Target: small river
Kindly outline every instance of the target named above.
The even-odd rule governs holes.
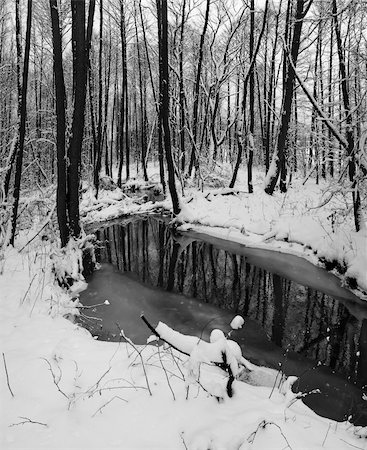
[[[244,357],[254,363],[282,370],[287,375],[295,375],[300,378],[295,388],[304,392],[319,388],[322,394],[310,394],[304,402],[319,414],[341,421],[351,415],[355,423],[367,425],[367,402],[361,399],[367,383],[367,305],[348,290],[342,287],[339,278],[299,257],[268,250],[249,248],[243,245],[191,231],[173,234],[168,226],[168,219],[161,216],[136,217],[109,223],[94,231],[100,244],[97,250],[97,259],[102,267],[88,278],[88,288],[80,295],[82,304],[89,306],[109,300],[110,305],[98,307],[91,313],[88,309],[86,314],[94,318],[80,318],[83,325],[101,340],[119,340],[119,326],[136,343],[143,344],[151,333],[140,319],[142,311],[154,326],[161,320],[182,333],[208,337],[213,328],[220,328],[225,332],[230,330],[229,324],[235,313],[246,317],[243,329],[235,331],[232,336],[241,346]]]

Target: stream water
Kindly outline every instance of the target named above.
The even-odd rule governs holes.
[[[351,415],[355,423],[367,425],[367,402],[361,398],[367,384],[367,306],[351,292],[343,287],[337,277],[299,257],[268,250],[248,248],[242,245],[191,231],[173,235],[165,218],[161,216],[131,217],[95,230],[100,245],[96,255],[102,267],[88,278],[88,289],[81,294],[81,302],[88,306],[109,301],[111,305],[98,307],[89,314],[92,318],[81,317],[82,324],[101,340],[119,340],[119,326],[134,342],[143,344],[151,333],[140,319],[142,311],[154,326],[160,320],[182,333],[208,337],[213,328],[229,331],[229,324],[235,313],[246,317],[243,329],[235,331],[231,337],[241,345],[244,356],[254,363],[282,369],[284,373],[300,377],[295,388],[306,392],[318,388],[322,393],[308,395],[304,401],[319,414],[341,421]]]

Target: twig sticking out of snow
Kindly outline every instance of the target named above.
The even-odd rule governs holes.
[[[278,428],[281,434],[285,441],[286,441],[287,445],[285,448],[288,448],[292,450],[292,448],[289,443],[280,426],[274,422],[265,420],[262,420],[258,425],[255,431],[251,433],[247,439],[247,441],[251,444],[253,444],[257,434],[260,429],[265,429],[268,425],[272,425]]]
[[[2,353],[4,365],[6,375],[7,383],[9,390],[13,398],[15,397],[13,392],[10,386],[9,378],[6,362],[5,355],[6,354]]]
[[[129,402],[125,399],[119,396],[115,396],[105,403],[99,408],[97,410],[92,416],[93,417],[95,417],[98,412],[102,412],[102,409],[106,407],[109,404],[115,399],[118,399],[124,402],[128,403]]]
[[[88,306],[80,305],[76,305],[76,308],[81,309],[93,309],[99,306],[106,306],[110,305],[110,302],[107,300],[106,299],[103,303],[99,303],[94,305]]]
[[[53,380],[54,383],[61,395],[62,395],[70,401],[70,397],[64,392],[61,389],[59,385],[60,381],[61,381],[62,375],[61,370],[59,366],[58,367],[60,371],[60,375],[57,377],[53,369],[49,360],[45,358],[40,358],[43,359],[48,364],[50,372],[51,372]]]
[[[152,392],[150,386],[149,381],[146,370],[143,357],[142,358],[142,353],[135,345],[125,334],[123,330],[121,328],[117,322],[116,324],[120,332],[120,337],[123,337],[128,344],[130,344],[137,353],[139,356],[143,369],[146,382],[147,388],[149,392],[150,396],[152,396]]]
[[[42,425],[43,426],[47,427],[49,426],[45,423],[40,422],[38,421],[34,421],[29,418],[25,417],[19,416],[20,419],[25,419],[22,422],[16,423],[9,425],[9,427],[17,426],[19,425],[23,425],[27,423]]]

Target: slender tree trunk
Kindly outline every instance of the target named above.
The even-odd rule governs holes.
[[[94,184],[96,192],[96,197],[98,197],[99,187],[99,181],[101,168],[102,158],[102,126],[103,116],[102,112],[103,102],[103,93],[102,70],[102,64],[103,42],[103,0],[99,0],[100,6],[99,12],[100,16],[99,39],[98,67],[98,118],[96,140],[97,146],[95,150],[94,171]]]
[[[266,173],[268,172],[270,163],[270,144],[272,140],[271,126],[271,122],[275,123],[274,122],[274,115],[273,100],[275,96],[275,80],[276,52],[278,41],[279,18],[280,16],[282,4],[282,0],[280,0],[279,7],[276,17],[275,30],[274,40],[271,57],[270,73],[269,77],[268,98],[268,102],[266,123],[265,140],[266,138],[265,149],[265,163]]]
[[[196,155],[197,141],[197,133],[198,129],[197,125],[198,119],[199,99],[201,76],[203,60],[203,54],[205,38],[208,25],[209,17],[209,13],[211,0],[206,0],[206,9],[203,30],[200,39],[197,68],[196,77],[194,88],[194,101],[193,106],[192,127],[192,131],[193,143],[191,153],[190,161],[188,171],[189,176],[191,176],[193,166],[198,167],[198,155]]]
[[[329,63],[328,90],[328,116],[332,118],[333,110],[333,88],[332,84],[333,68],[333,39],[334,41],[333,33],[334,27],[333,29],[333,23],[331,24],[330,47]],[[329,165],[329,172],[331,177],[334,178],[334,154],[332,138],[332,133],[330,128],[328,132],[329,149],[328,153]]]
[[[186,0],[183,0],[182,6],[181,23],[180,36],[179,59],[179,96],[180,118],[180,126],[179,130],[180,138],[180,145],[181,171],[184,172],[185,168],[186,159],[185,150],[185,96],[184,89],[183,56],[184,27],[185,23],[185,16]]]
[[[347,148],[348,164],[348,169],[349,179],[351,183],[352,191],[354,214],[354,219],[356,231],[359,231],[361,227],[361,204],[360,195],[357,184],[356,171],[355,150],[355,145],[353,133],[353,129],[352,112],[350,106],[349,92],[347,82],[347,74],[339,24],[337,6],[336,0],[332,0],[332,10],[339,61],[339,69],[341,80],[341,86],[344,109],[345,116]]]
[[[251,71],[249,81],[249,125],[248,148],[249,150],[247,167],[248,187],[249,193],[253,193],[252,173],[252,169],[254,152],[254,125],[255,121],[254,114],[255,92],[255,72],[254,67]],[[250,61],[252,61],[254,56],[254,39],[255,17],[255,0],[251,0],[250,9],[250,43],[249,53]]]
[[[157,0],[157,13],[160,23],[158,27],[159,33],[159,55],[160,89],[160,113],[165,151],[167,164],[168,176],[168,184],[172,201],[173,212],[176,216],[180,212],[179,201],[176,188],[175,181],[174,165],[173,161],[170,137],[169,116],[170,112],[169,97],[169,72],[168,49],[168,30],[167,7],[167,0]]]
[[[20,104],[20,111],[18,135],[15,164],[15,175],[13,197],[13,203],[11,221],[11,231],[10,244],[14,245],[16,229],[20,192],[24,147],[26,127],[27,105],[27,99],[28,77],[29,67],[30,45],[31,37],[32,15],[32,0],[28,0],[27,5],[27,13],[26,36],[24,57],[23,68],[22,81],[21,96],[19,100]],[[19,19],[19,5],[18,0],[16,0],[16,3],[18,11],[18,21]],[[17,26],[17,34],[20,33],[20,25],[19,28]]]

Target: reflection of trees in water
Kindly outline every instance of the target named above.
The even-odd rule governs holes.
[[[143,282],[187,295],[252,318],[261,323],[270,339],[287,350],[299,352],[310,358],[321,362],[346,375],[350,375],[352,379],[362,385],[367,383],[367,319],[363,320],[362,333],[360,321],[353,316],[343,304],[324,294],[281,277],[249,264],[244,256],[231,254],[206,243],[191,240],[182,236],[174,240],[164,221],[152,217],[145,220],[133,221],[124,226],[114,225],[98,232],[98,239],[104,243],[99,252],[100,261],[111,262],[121,270],[135,272]]]

